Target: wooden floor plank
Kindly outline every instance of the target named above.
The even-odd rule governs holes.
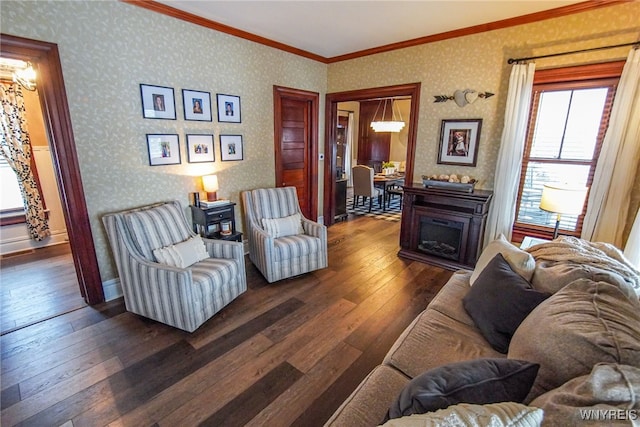
[[[281,426],[321,426],[375,365],[379,364],[395,340],[449,278],[451,271],[397,257],[399,224],[369,218],[356,218],[334,225],[328,229],[329,268],[269,284],[247,258],[248,290],[192,334],[125,311],[122,299],[76,310],[8,332],[0,337],[0,371],[2,375],[2,425],[137,426],[258,425]],[[23,297],[29,293],[29,272],[42,263],[32,254],[2,261],[2,273],[12,276],[17,286],[10,291],[3,288],[0,293],[15,299],[15,318],[20,322],[31,315]],[[61,286],[58,293],[43,283],[41,274],[33,275],[33,292],[52,306],[63,307],[73,294],[67,283],[72,276],[65,272],[67,255],[48,250]]]

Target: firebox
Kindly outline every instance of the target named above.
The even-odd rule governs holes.
[[[421,217],[420,222],[418,249],[426,253],[460,262],[462,235],[465,225],[463,222],[453,221],[427,217]]]
[[[441,189],[425,188],[417,183],[404,188],[399,256],[417,260],[454,270],[461,268],[473,268],[481,251],[489,205],[493,192],[475,189],[473,193],[467,193]]]

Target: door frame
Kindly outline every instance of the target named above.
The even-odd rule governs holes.
[[[319,114],[319,94],[315,92],[273,85],[274,111],[274,146],[276,182],[276,187],[279,187],[282,180],[282,168],[280,148],[282,133],[282,109],[282,99],[292,99],[307,102],[309,106],[309,122],[307,131],[309,140],[309,148],[306,160],[309,170],[307,179],[310,211],[312,215],[312,220],[316,221],[318,216],[318,136]]]
[[[37,79],[38,90],[45,126],[47,130],[52,159],[73,258],[81,295],[90,306],[104,301],[104,293],[100,276],[84,193],[66,93],[58,48],[57,44],[8,35],[0,34],[1,55],[11,58],[30,61],[37,65],[38,74]]]
[[[410,114],[408,128],[407,153],[405,175],[405,184],[412,183],[417,136],[417,127],[419,111],[421,82],[411,83],[391,86],[363,89],[332,93],[326,94],[325,113],[325,169],[324,173],[325,179],[323,205],[324,224],[330,225],[335,223],[335,205],[334,200],[336,168],[335,160],[336,154],[336,135],[338,112],[338,103],[350,101],[361,101],[379,98],[411,96]]]

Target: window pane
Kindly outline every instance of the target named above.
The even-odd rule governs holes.
[[[592,89],[575,90],[573,96],[565,133],[561,156],[564,159],[573,159],[590,160],[593,156],[602,117],[602,113],[608,92],[608,88],[596,88]]]
[[[0,210],[16,209],[24,207],[21,193],[15,173],[5,161],[0,161],[0,180],[2,187],[0,193]]]
[[[537,225],[555,228],[555,224],[557,215],[539,209],[539,205],[541,197],[543,184],[548,183],[566,183],[567,177],[571,177],[570,184],[585,186],[587,182],[590,166],[586,165],[576,165],[554,164],[534,162],[530,162],[527,167],[517,222]],[[562,229],[574,231],[576,228],[578,216],[574,215],[563,215],[561,218],[560,228]]]
[[[533,143],[530,156],[536,158],[547,158],[551,159],[558,158],[560,154],[560,147],[563,135],[572,91],[568,91],[560,91],[544,92],[540,95],[538,112],[533,139]]]

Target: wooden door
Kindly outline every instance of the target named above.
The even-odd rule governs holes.
[[[384,161],[389,161],[391,136],[389,132],[374,132],[370,125],[375,116],[378,119],[382,118],[383,109],[379,101],[365,101],[360,103],[360,118],[359,131],[358,154],[358,163],[371,166],[375,164],[380,164]],[[391,120],[391,110],[386,107],[385,114],[385,119]]]
[[[274,87],[274,123],[275,147],[276,187],[292,186],[296,187],[301,210],[306,217],[315,220],[317,219],[317,162],[316,158],[317,148],[318,94],[310,92],[278,87]]]

